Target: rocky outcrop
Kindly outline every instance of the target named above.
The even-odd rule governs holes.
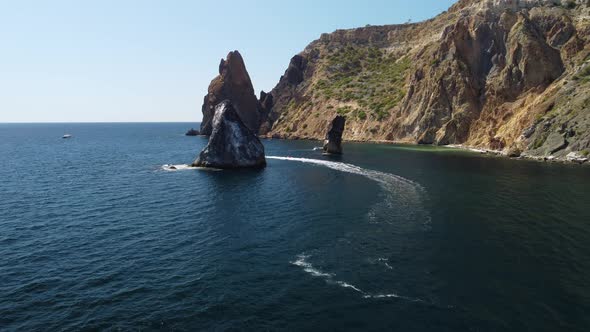
[[[268,120],[271,111],[274,103],[274,99],[272,93],[267,93],[262,90],[260,94],[259,105],[260,113],[263,120],[259,128],[259,135],[265,135],[269,132],[271,128],[271,124]]]
[[[196,167],[203,167],[225,169],[250,168],[258,168],[266,166],[264,147],[256,135],[245,125],[231,101],[227,100],[218,103],[214,111],[214,116],[212,120],[212,132],[209,138],[208,144],[200,154],[193,164]]]
[[[234,51],[229,53],[225,60],[222,59],[219,68],[219,76],[213,79],[210,84],[202,106],[203,118],[201,125],[201,134],[209,136],[212,132],[212,121],[214,117],[216,106],[223,101],[227,100],[231,101],[244,124],[256,134],[260,125],[260,115],[258,105],[258,101],[254,93],[253,86],[242,57],[238,51]]]
[[[347,129],[343,139],[366,141],[392,141],[444,145],[453,144],[507,152],[522,151],[523,155],[564,157],[571,152],[587,153],[590,149],[590,19],[590,9],[587,1],[516,1],[460,0],[445,13],[422,23],[359,28],[324,34],[291,60],[285,73],[271,93],[273,106],[266,105],[260,133],[271,137],[323,139],[326,129],[337,114],[347,116]]]
[[[200,134],[200,132],[199,131],[194,129],[195,128],[192,128],[186,132],[185,135],[186,136],[199,136]]]
[[[345,129],[346,117],[338,115],[333,119],[327,132],[323,148],[324,153],[329,154],[340,155],[343,153],[342,146],[342,137]]]
[[[305,75],[312,73],[307,70],[308,59],[301,55],[295,55],[291,60],[289,65],[285,73],[280,79],[278,84],[269,94],[265,95],[266,98],[270,97],[273,103],[267,106],[260,129],[260,135],[267,135],[283,113],[282,110],[288,110],[298,98],[299,93],[298,88],[300,84],[306,80],[311,79],[311,75]]]

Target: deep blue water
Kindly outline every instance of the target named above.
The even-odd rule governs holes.
[[[590,323],[590,167],[507,160],[440,148],[345,143],[345,155],[339,160],[326,159],[314,148],[319,142],[264,140],[268,156],[291,157],[286,160],[269,158],[267,168],[259,171],[165,171],[161,165],[190,163],[206,143],[204,138],[182,136],[193,124],[0,124],[0,330],[38,331],[43,330],[283,330],[342,331],[346,330],[433,331],[589,331]],[[69,140],[60,139],[65,132],[75,136]]]

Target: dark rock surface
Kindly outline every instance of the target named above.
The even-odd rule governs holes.
[[[226,60],[221,60],[219,67],[219,76],[213,79],[208,88],[208,93],[205,97],[202,109],[203,114],[203,118],[201,126],[201,134],[206,135],[211,135],[213,129],[212,122],[216,107],[220,103],[225,100],[231,101],[242,121],[252,132],[257,133],[260,125],[260,121],[259,104],[254,92],[253,86],[242,57],[238,51],[233,51],[228,54]]]
[[[267,93],[262,90],[260,94],[259,105],[260,113],[263,120],[259,128],[259,135],[265,135],[269,132],[271,128],[271,124],[266,120],[272,110],[273,102],[274,101],[272,93]]]
[[[209,143],[200,154],[193,164],[196,167],[205,167],[225,169],[248,168],[258,168],[266,166],[264,147],[258,138],[243,122],[236,109],[230,101],[226,100],[218,104],[214,111],[214,117],[212,120],[212,132],[209,139]]]
[[[342,154],[342,136],[344,131],[346,120],[345,116],[337,115],[332,121],[328,130],[328,131],[323,149],[325,153],[330,154],[334,154],[338,155]]]
[[[186,132],[185,135],[186,136],[199,136],[200,134],[200,132],[199,131],[194,129],[195,128],[192,128]]]
[[[518,158],[522,155],[522,151],[519,148],[513,147],[509,149],[507,153],[507,156],[511,158]]]
[[[295,55],[290,61],[289,65],[283,76],[281,76],[278,84],[270,93],[261,95],[260,103],[264,106],[260,130],[259,134],[266,135],[272,130],[274,124],[280,116],[280,112],[275,112],[275,109],[282,110],[288,107],[295,98],[300,84],[304,82],[308,66],[308,60],[301,55]],[[288,135],[281,134],[281,136],[288,137]]]
[[[285,76],[289,83],[293,85],[298,85],[303,81],[304,77],[304,72],[307,60],[303,56],[299,55],[295,55],[291,60],[288,68],[285,73]]]

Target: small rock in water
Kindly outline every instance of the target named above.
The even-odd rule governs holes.
[[[324,153],[329,154],[342,155],[342,136],[344,131],[346,120],[345,116],[337,115],[333,120],[329,128],[327,133],[325,142],[323,147]]]
[[[210,136],[208,144],[200,154],[193,164],[196,167],[204,167],[225,169],[248,168],[260,168],[266,166],[264,147],[259,139],[242,121],[233,105],[229,100],[225,100],[217,105],[212,122],[212,132]]]
[[[185,135],[188,136],[199,136],[200,134],[200,132],[199,131],[192,128],[186,132]]]

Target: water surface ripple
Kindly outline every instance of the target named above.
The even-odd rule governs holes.
[[[264,140],[269,165],[265,170],[212,172],[193,169],[167,171],[161,166],[189,164],[206,143],[203,137],[186,137],[182,134],[193,124],[0,124],[0,327],[1,331],[92,330],[193,330],[428,331],[590,331],[590,249],[589,168],[498,159],[446,149],[369,144],[344,144],[345,155],[338,159],[322,156],[317,142]],[[74,135],[70,140],[60,139],[65,132]]]

